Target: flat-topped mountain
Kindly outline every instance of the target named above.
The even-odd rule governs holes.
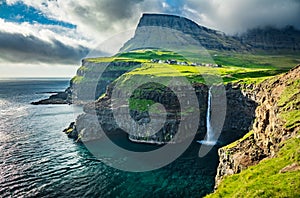
[[[242,51],[247,50],[246,45],[242,44],[240,40],[230,36],[225,35],[224,33],[201,26],[194,22],[186,18],[177,16],[161,14],[144,14],[140,20],[135,33],[134,37],[130,40],[122,47],[120,51],[129,51],[139,49],[160,48],[165,48],[173,50],[179,49],[183,47],[195,47],[199,48],[203,47],[210,50],[225,50]]]
[[[251,51],[253,52],[262,51],[271,52],[269,51],[282,52],[296,52],[300,51],[300,31],[291,26],[287,26],[286,28],[280,29],[273,27],[267,27],[251,29],[244,33],[236,36],[231,36],[219,31],[207,28],[198,24],[193,21],[183,17],[163,14],[143,14],[137,27],[134,37],[127,42],[125,44],[121,49],[121,52],[139,49],[159,48],[162,49],[177,50],[183,47],[190,48],[194,47],[199,49],[203,47],[208,50],[214,50],[244,52]]]

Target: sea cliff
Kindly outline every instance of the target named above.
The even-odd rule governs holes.
[[[74,125],[72,124],[65,132],[78,141],[92,141],[90,140],[101,138],[101,133],[99,131],[103,130],[108,133],[115,133],[120,130],[119,126],[114,119],[111,102],[112,92],[117,82],[128,78],[124,77],[125,78],[120,78],[108,85],[105,94],[103,95],[97,100],[84,105],[84,114],[77,118]],[[222,146],[232,142],[246,134],[251,128],[254,118],[254,112],[257,104],[252,100],[244,95],[240,88],[240,85],[236,83],[232,84],[230,83],[225,86],[226,98],[226,114],[224,123],[219,141]],[[168,110],[167,119],[162,128],[156,134],[145,139],[133,136],[129,136],[130,141],[138,142],[160,144],[168,143],[177,132],[180,121],[180,113],[189,113],[187,112],[176,112],[180,104],[174,105],[178,103],[176,96],[171,90],[165,87],[158,87],[158,85],[149,85],[137,92],[138,94],[134,94],[130,97],[136,101],[147,101],[152,100],[165,106]],[[204,139],[206,132],[206,120],[208,93],[208,86],[201,83],[194,83],[193,88],[195,91],[199,105],[200,117],[199,122],[199,126],[196,137],[198,139]],[[135,121],[141,125],[149,123],[149,113],[143,109],[135,109],[134,104],[129,114]],[[187,90],[183,86],[180,90]],[[122,125],[126,125],[126,123],[118,123]],[[156,121],[152,118],[151,123]]]
[[[221,184],[221,189],[216,192],[213,197],[223,194],[226,190],[222,184],[222,181],[225,177],[225,184],[227,176],[235,174],[247,172],[248,175],[256,169],[254,168],[247,170],[251,167],[258,164],[264,166],[269,163],[271,166],[272,162],[265,159],[276,159],[279,157],[284,157],[287,163],[276,172],[269,175],[270,178],[264,178],[266,185],[271,178],[288,171],[299,171],[299,147],[290,147],[289,152],[294,156],[291,160],[288,155],[284,156],[279,151],[290,141],[297,141],[299,137],[300,121],[299,117],[300,87],[300,65],[285,74],[274,77],[259,84],[247,91],[247,96],[256,102],[258,105],[255,112],[255,121],[250,132],[241,139],[224,147],[219,149],[219,153],[220,161],[217,172],[215,189]],[[228,186],[228,196],[230,193],[237,195],[238,191],[233,191]],[[264,186],[261,186],[262,191],[266,191],[270,190],[268,185]],[[246,180],[244,185],[251,185],[251,177],[248,182]],[[270,166],[266,171],[268,173],[273,171]],[[263,173],[260,178],[256,180],[263,179]],[[277,168],[274,164],[274,171]],[[278,185],[279,190],[282,187]],[[253,186],[253,192],[256,190]],[[296,188],[291,186],[291,189]],[[295,194],[300,193],[296,191]],[[260,164],[263,160],[264,163]],[[270,193],[275,193],[271,191]]]

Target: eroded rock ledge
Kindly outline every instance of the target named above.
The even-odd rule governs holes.
[[[300,128],[298,123],[292,126],[287,126],[287,121],[282,118],[281,113],[286,111],[299,110],[299,102],[300,94],[299,87],[295,89],[295,92],[291,94],[290,101],[295,101],[288,105],[287,102],[282,103],[282,99],[284,97],[284,90],[292,84],[300,79],[300,65],[299,65],[287,73],[270,79],[252,88],[245,91],[245,94],[259,104],[255,112],[255,116],[256,118],[251,131],[243,138],[231,144],[219,149],[218,154],[219,152],[220,161],[217,172],[216,181],[216,188],[223,178],[228,175],[238,173],[250,166],[257,164],[264,159],[274,157],[279,148],[279,144],[290,138],[295,136],[297,132]]]
[[[65,130],[69,136],[79,141],[90,141],[101,138],[103,134],[99,132],[101,127],[107,134],[114,133],[120,133],[119,127],[114,118],[111,107],[111,95],[113,87],[112,83],[107,89],[105,96],[93,103],[90,103],[84,106],[84,113],[77,118],[75,124]],[[219,141],[221,145],[226,145],[242,137],[250,130],[253,123],[256,103],[244,96],[238,84],[229,84],[225,87],[227,99],[227,108],[225,121]],[[159,132],[147,139],[142,139],[131,136],[129,137],[130,141],[153,144],[158,144],[169,143],[172,137],[176,133],[180,119],[176,113],[175,109],[171,106],[168,112],[167,120],[163,127]],[[207,101],[208,89],[206,85],[202,84],[193,84],[199,102],[200,116],[199,127],[196,136],[196,140],[204,139],[206,132],[206,123]],[[150,89],[150,91],[146,91],[142,93],[142,98],[147,99],[152,99],[154,98],[157,103],[165,104],[174,99],[172,93],[167,90],[154,91]],[[140,112],[132,110],[131,113],[131,117],[141,124],[149,122],[149,116],[148,112]]]

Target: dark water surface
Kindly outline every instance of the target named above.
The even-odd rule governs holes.
[[[71,105],[58,105],[34,106],[29,103],[44,98],[50,95],[43,92],[62,91],[68,86],[69,79],[12,79],[10,80],[0,80],[0,197],[128,197],[200,197],[212,191],[214,183],[214,177],[218,160],[216,148],[203,158],[198,158],[199,144],[193,143],[184,155],[168,166],[154,171],[142,173],[129,173],[114,169],[96,160],[82,144],[76,144],[61,131],[81,113],[81,108]],[[128,140],[124,138],[124,144],[131,144]]]

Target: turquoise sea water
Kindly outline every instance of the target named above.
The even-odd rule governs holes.
[[[34,106],[29,103],[50,96],[44,92],[63,91],[68,85],[69,79],[8,79],[0,81],[0,197],[201,197],[213,190],[215,173],[218,161],[217,150],[213,149],[205,158],[198,158],[198,152],[201,144],[193,143],[181,157],[171,164],[163,168],[154,171],[142,173],[130,173],[114,169],[96,160],[82,144],[75,143],[61,131],[82,112],[81,107],[70,105],[56,105]],[[124,138],[124,144],[132,144]]]

